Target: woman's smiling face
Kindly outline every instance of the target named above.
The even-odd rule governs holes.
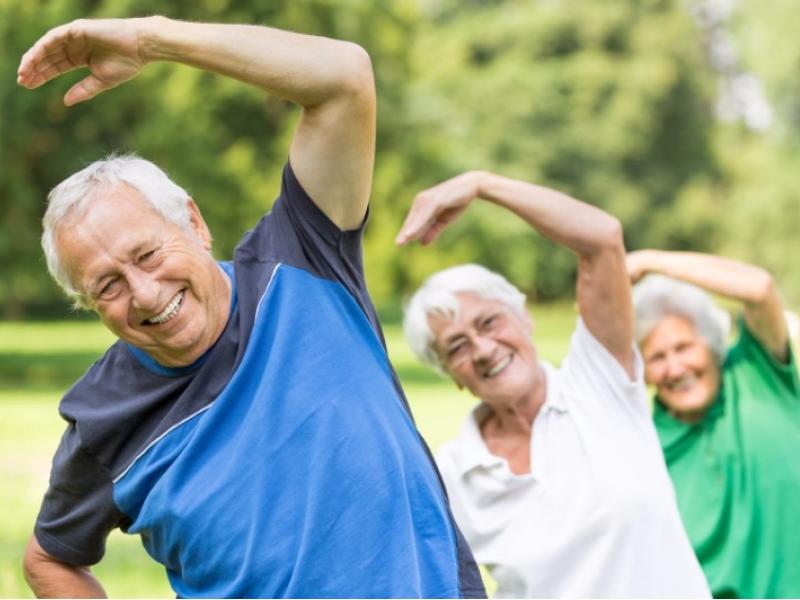
[[[702,418],[715,399],[720,385],[720,368],[707,342],[699,334],[691,321],[681,315],[666,315],[654,328],[641,344],[641,349],[645,365],[646,382],[656,387],[658,398],[677,419],[686,422],[696,422]]]
[[[484,299],[470,293],[458,293],[460,312],[454,319],[431,313],[428,318],[433,337],[433,346],[447,372],[458,386],[467,388],[472,394],[491,405],[515,403],[534,391],[540,369],[535,348],[531,339],[532,321],[522,317],[501,301]]]

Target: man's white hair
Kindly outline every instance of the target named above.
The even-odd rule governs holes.
[[[720,364],[724,359],[727,351],[727,342],[731,324],[730,314],[716,306],[710,295],[697,286],[662,275],[653,274],[648,276],[633,287],[633,300],[635,312],[635,334],[637,343],[641,344],[664,317],[672,315],[683,317],[693,324],[699,334],[708,344],[713,354]]]
[[[439,315],[448,319],[458,318],[460,305],[456,293],[470,293],[484,299],[501,301],[524,319],[526,315],[525,295],[502,276],[476,264],[464,264],[439,271],[428,278],[412,297],[406,306],[403,327],[406,339],[417,357],[423,362],[441,371],[442,365],[433,347],[433,335],[428,322],[428,315]]]
[[[88,308],[88,304],[82,291],[76,288],[58,253],[57,244],[58,229],[69,219],[80,217],[94,199],[120,185],[128,185],[140,192],[145,199],[168,220],[189,232],[191,214],[188,201],[190,197],[186,191],[175,183],[155,164],[132,154],[112,155],[93,163],[69,177],[54,188],[48,195],[48,206],[43,219],[43,232],[41,240],[49,272],[77,308]]]

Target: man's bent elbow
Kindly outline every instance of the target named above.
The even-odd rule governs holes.
[[[376,92],[372,62],[368,52],[358,44],[351,42],[341,42],[342,46],[341,57],[341,65],[339,86],[342,91],[369,104],[374,104]]]
[[[94,577],[88,567],[77,566],[65,563],[52,556],[40,546],[34,534],[30,539],[23,558],[23,573],[27,583],[37,597],[92,598],[106,598],[105,590]]]
[[[40,592],[44,588],[47,577],[46,574],[46,566],[48,561],[45,557],[43,551],[34,537],[32,536],[25,550],[23,558],[23,575],[28,585],[38,598],[44,595]]]

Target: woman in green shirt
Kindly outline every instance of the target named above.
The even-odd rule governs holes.
[[[635,287],[636,333],[645,365],[645,379],[655,389],[654,418],[685,525],[715,597],[800,597],[800,384],[789,344],[783,305],[770,275],[763,269],[726,258],[694,253],[645,250],[628,254],[628,269],[634,283],[651,273]],[[729,318],[702,289],[741,303],[744,310],[738,322],[738,339],[728,348]]]

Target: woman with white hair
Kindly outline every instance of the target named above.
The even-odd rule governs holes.
[[[475,199],[483,199],[515,213],[538,232],[578,255],[577,302],[580,314],[567,356],[559,369],[539,360],[531,336],[535,325],[525,309],[525,296],[503,277],[477,265],[456,266],[431,276],[409,302],[404,323],[405,333],[418,358],[448,375],[458,387],[467,388],[479,401],[456,438],[445,445],[436,456],[456,518],[478,561],[486,565],[498,584],[497,597],[708,597],[709,590],[683,527],[650,414],[640,358],[633,343],[632,308],[620,222],[599,209],[549,189],[484,172],[468,172],[418,194],[396,241],[401,244],[415,239],[427,245]]]
[[[634,287],[636,335],[644,359],[646,381],[655,388],[654,419],[687,530],[715,597],[800,597],[800,512],[796,509],[800,493],[800,386],[790,346],[782,302],[770,275],[761,268],[722,257],[693,253],[644,250],[628,254],[627,263],[633,282],[652,272]],[[743,304],[743,315],[738,321],[738,340],[728,347],[730,320],[703,289]]]

